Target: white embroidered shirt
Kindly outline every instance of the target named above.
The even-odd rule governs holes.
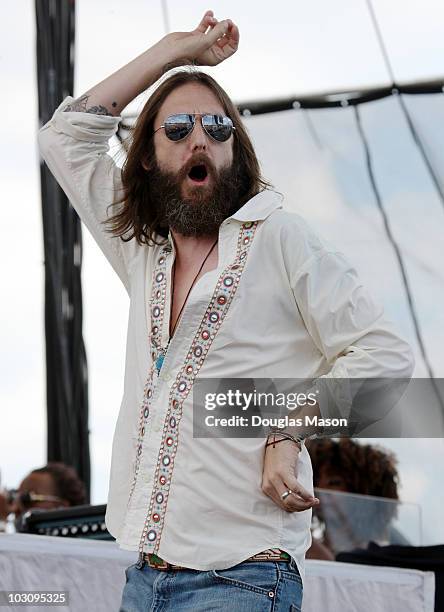
[[[114,437],[106,526],[124,549],[154,553],[172,563],[202,570],[227,568],[267,548],[282,548],[294,557],[303,576],[304,555],[310,544],[311,511],[286,513],[260,490],[265,440],[261,438],[192,438],[192,387],[197,375],[210,378],[285,378],[410,376],[412,368],[411,350],[394,330],[342,254],[321,241],[300,216],[283,210],[281,196],[268,190],[258,194],[222,223],[219,233],[217,269],[203,275],[193,287],[158,376],[154,364],[159,348],[168,342],[171,274],[175,253],[171,239],[163,246],[139,246],[134,239],[126,243],[106,232],[102,222],[107,216],[107,208],[121,187],[120,170],[109,155],[109,142],[121,118],[78,112],[61,112],[73,98],[67,97],[38,135],[42,156],[123,283],[130,297],[124,392]],[[312,491],[312,467],[304,445],[299,458],[298,477],[302,485]]]

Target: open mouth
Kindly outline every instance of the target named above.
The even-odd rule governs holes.
[[[205,165],[203,164],[199,164],[192,167],[188,173],[188,177],[193,181],[199,183],[203,183],[206,179],[208,175],[207,169]]]

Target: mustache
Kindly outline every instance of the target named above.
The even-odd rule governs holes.
[[[181,180],[186,178],[193,167],[199,165],[205,165],[207,172],[207,174],[212,176],[213,178],[217,175],[217,171],[215,166],[208,156],[202,153],[194,154],[180,170],[178,174],[178,179]]]

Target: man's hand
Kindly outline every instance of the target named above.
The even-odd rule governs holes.
[[[265,451],[262,485],[262,491],[267,495],[280,507],[288,512],[304,511],[319,504],[319,499],[315,498],[303,487],[299,483],[297,479],[297,466],[299,451],[298,447],[292,440],[285,440],[276,444],[273,449],[273,445],[268,446]],[[281,496],[288,490],[293,492],[283,500]]]
[[[197,28],[190,32],[175,32],[167,35],[159,42],[171,50],[178,61],[186,58],[200,65],[215,66],[231,56],[236,52],[239,42],[239,31],[236,25],[230,19],[218,22],[218,19],[214,18],[213,11],[207,10]]]
[[[213,11],[207,11],[198,26],[192,32],[176,32],[166,35],[143,53],[96,85],[68,105],[64,110],[68,112],[73,111],[118,116],[129,103],[152,85],[171,68],[186,65],[192,62],[201,65],[215,66],[235,53],[239,43],[239,30],[231,20],[218,21],[213,15]]]

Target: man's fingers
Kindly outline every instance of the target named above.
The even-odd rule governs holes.
[[[237,27],[229,19],[228,31],[221,39],[217,40],[216,45],[221,49],[228,47],[233,52],[237,50],[239,42],[239,31]]]
[[[287,483],[283,483],[287,488],[287,490],[291,490],[293,495],[301,498],[305,501],[313,501],[314,497],[310,492],[301,485],[299,483],[296,479],[289,479]]]
[[[292,488],[282,481],[271,480],[264,485],[263,483],[263,491],[281,508],[288,512],[303,511],[318,505],[319,501],[315,498],[303,487],[295,480]],[[283,499],[282,494],[286,494]]]
[[[229,19],[228,37],[231,43],[235,46],[239,44],[240,35],[238,27],[230,20]]]
[[[195,31],[202,32],[200,33],[205,33],[209,26],[215,21],[214,19],[213,12],[212,10],[208,10],[204,15],[201,21],[197,27]]]
[[[319,500],[316,498],[295,479],[287,479],[287,483],[282,483],[282,486],[277,487],[281,502],[283,504],[283,508],[290,512],[295,511],[303,511],[319,504]],[[284,500],[282,497],[284,494]]]
[[[313,498],[310,495],[308,499],[302,497],[302,496],[292,489],[284,488],[280,494],[280,499],[282,506],[286,511],[290,512],[299,511],[303,511],[316,506],[318,502]],[[283,493],[288,493],[283,500],[282,496]]]
[[[228,26],[229,28],[228,20],[224,20],[217,23],[206,35],[205,39],[210,47],[221,38],[228,32]]]
[[[220,48],[222,49],[230,42],[228,37],[227,36],[223,36],[223,37],[218,40],[217,40],[215,44]]]
[[[301,512],[309,509],[315,506],[313,501],[310,502],[301,500],[302,499],[295,499],[292,495],[283,502],[283,508],[288,512]]]
[[[274,484],[270,482],[269,486],[268,486],[264,492],[280,507],[285,510],[287,510],[287,506],[282,499],[278,488]]]

